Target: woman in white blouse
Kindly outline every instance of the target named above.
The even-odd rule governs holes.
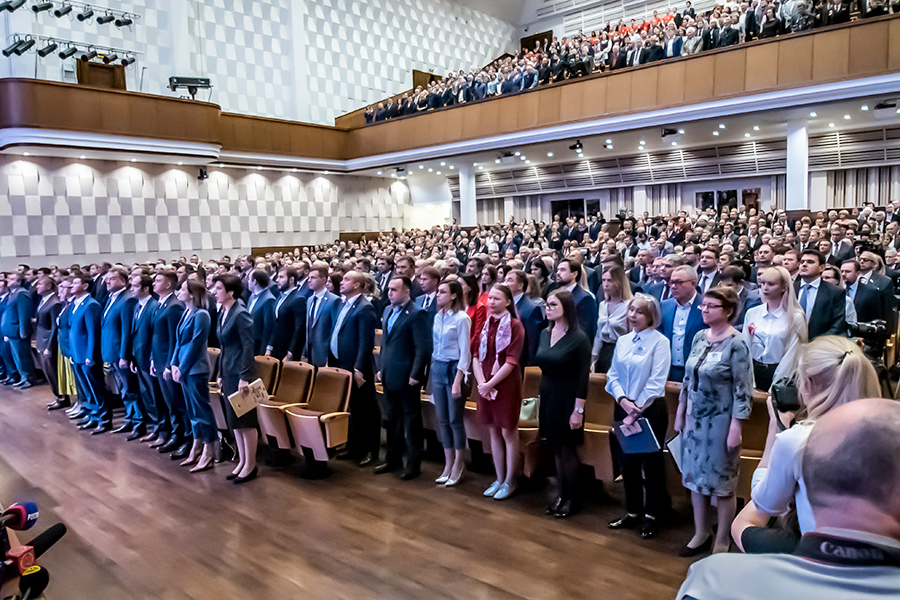
[[[802,450],[816,420],[834,408],[861,398],[881,397],[876,371],[861,349],[849,339],[839,336],[821,336],[802,349],[797,371],[797,382],[803,407],[797,417],[797,423],[784,431],[785,424],[795,416],[789,413],[776,413],[770,398],[769,404],[769,430],[765,450],[751,483],[751,500],[734,521],[732,527],[732,537],[742,551],[755,553],[768,552],[792,553],[800,537],[791,529],[765,527],[771,517],[785,515],[793,505],[796,509],[801,534],[815,530],[815,520],[807,496],[801,468]]]
[[[435,296],[436,310],[433,327],[433,351],[431,369],[431,386],[440,435],[445,455],[445,466],[441,476],[434,483],[455,487],[460,481],[464,470],[463,452],[466,446],[466,435],[463,419],[465,402],[460,390],[470,364],[470,320],[467,314],[462,286],[458,280],[443,280],[439,285]]]
[[[601,281],[605,299],[599,304],[597,333],[593,342],[592,355],[592,361],[595,365],[595,372],[605,373],[609,370],[617,340],[628,331],[628,326],[626,321],[628,302],[632,297],[631,290],[623,268],[618,265],[614,264],[606,268]]]
[[[670,345],[668,339],[657,330],[660,320],[660,306],[654,297],[638,293],[627,305],[627,321],[632,331],[619,338],[607,376],[606,389],[616,400],[614,420],[630,423],[641,417],[646,417],[662,449],[668,424],[666,403],[664,399],[666,382],[670,365]],[[658,535],[658,518],[668,505],[662,451],[645,454],[623,454],[622,473],[625,490],[626,515],[608,524],[611,529],[640,528],[641,537],[647,539]]]
[[[767,393],[773,382],[778,381],[786,376],[790,378],[795,371],[799,346],[807,341],[807,328],[805,316],[797,301],[789,272],[784,267],[771,267],[758,274],[758,282],[762,303],[746,311],[743,330],[749,338],[754,370],[755,388]]]

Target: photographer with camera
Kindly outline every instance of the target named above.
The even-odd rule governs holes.
[[[769,411],[769,429],[764,453],[752,479],[751,500],[734,520],[732,527],[733,539],[742,551],[750,553],[793,552],[801,534],[814,530],[815,526],[800,468],[801,453],[816,420],[835,408],[858,399],[880,396],[878,379],[874,367],[859,347],[851,340],[838,336],[822,336],[804,347],[800,354],[796,380],[801,407],[786,405],[791,399],[789,393],[778,394],[779,388],[775,388],[767,403]],[[765,527],[772,517],[783,516],[793,508],[799,521],[799,532],[790,524],[775,528]]]

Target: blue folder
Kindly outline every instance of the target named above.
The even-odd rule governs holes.
[[[621,420],[614,423],[614,431],[616,438],[625,454],[638,454],[658,452],[661,448],[648,420],[642,417],[629,426],[625,426]]]

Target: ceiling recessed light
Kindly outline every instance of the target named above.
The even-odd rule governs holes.
[[[500,158],[496,158],[494,162],[497,164],[500,164],[501,163],[501,159]]]
[[[478,168],[479,170],[483,170],[483,166],[479,166]]]
[[[433,173],[434,169],[433,171],[433,168],[428,168],[428,172],[431,173]]]
[[[612,143],[611,139],[606,139],[606,144],[610,144]]]
[[[219,167],[223,167],[225,166],[224,163],[218,163],[217,167],[218,166]]]
[[[182,166],[184,164],[183,161],[178,161],[178,163],[176,163],[180,166]]]
[[[440,167],[441,165],[442,167],[446,165],[445,161],[443,161],[440,163]]]
[[[530,166],[531,162],[530,160],[526,160],[526,164],[529,164]]]
[[[744,136],[746,138],[750,138],[750,133],[745,133]]]
[[[454,165],[450,165],[449,167],[451,170],[456,168],[455,167]]]
[[[261,170],[264,168],[261,166],[257,166],[256,168],[257,170]]]
[[[297,168],[292,168],[291,171],[293,173],[299,172]],[[379,176],[381,173],[380,169],[378,172]]]
[[[719,124],[719,129],[724,129],[726,128],[725,124]]]
[[[382,170],[378,170],[376,174],[378,175],[382,175],[383,174]]]
[[[519,151],[514,152],[515,156],[520,156],[521,152]]]
[[[418,168],[421,169],[419,170],[424,169],[424,165],[419,165]]]
[[[30,156],[30,152],[24,152],[24,156]]]
[[[613,148],[612,144],[608,144],[604,147],[607,149],[613,149]]]
[[[639,148],[639,150],[643,151],[644,150],[644,146],[642,145],[640,145]]]
[[[547,157],[553,157],[554,155],[554,153],[552,152],[548,152],[547,155]]]
[[[519,159],[523,161],[527,160],[527,157],[523,155],[518,158],[521,158]]]
[[[809,115],[812,119],[813,118],[817,117],[817,113],[813,111],[814,112],[810,112]]]
[[[134,163],[138,161],[137,160],[136,158],[132,158],[130,162]]]
[[[679,129],[678,132],[681,136],[682,135],[686,132],[682,129]]]
[[[478,163],[473,163],[473,166],[478,166]]]
[[[645,145],[646,144],[645,140],[640,140],[639,144],[641,145]]]
[[[397,178],[397,174],[396,173],[392,173],[392,175],[390,175],[394,178]]]
[[[323,172],[324,175],[328,175],[330,174],[329,171],[327,171],[327,170]]]
[[[674,141],[672,142],[671,143],[672,146],[677,146],[677,142]]]
[[[754,131],[758,131],[760,130],[759,126],[755,126],[753,127]]]
[[[719,132],[717,131],[713,131],[713,135],[715,136],[719,136]]]
[[[436,175],[442,175],[442,172],[440,171],[438,171],[437,170]]]
[[[836,125],[832,122],[833,123],[829,123],[828,125],[830,128],[834,128],[835,126]]]
[[[860,110],[863,111],[868,111],[868,106],[866,105],[862,105]]]
[[[84,155],[80,155],[79,158],[83,160],[84,159],[87,157]]]
[[[845,114],[843,118],[845,119],[843,120],[850,120],[851,118],[852,117],[848,114]]]

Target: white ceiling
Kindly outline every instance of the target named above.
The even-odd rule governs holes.
[[[448,0],[452,3],[465,6],[497,18],[516,26],[520,25],[522,22],[525,0]]]

